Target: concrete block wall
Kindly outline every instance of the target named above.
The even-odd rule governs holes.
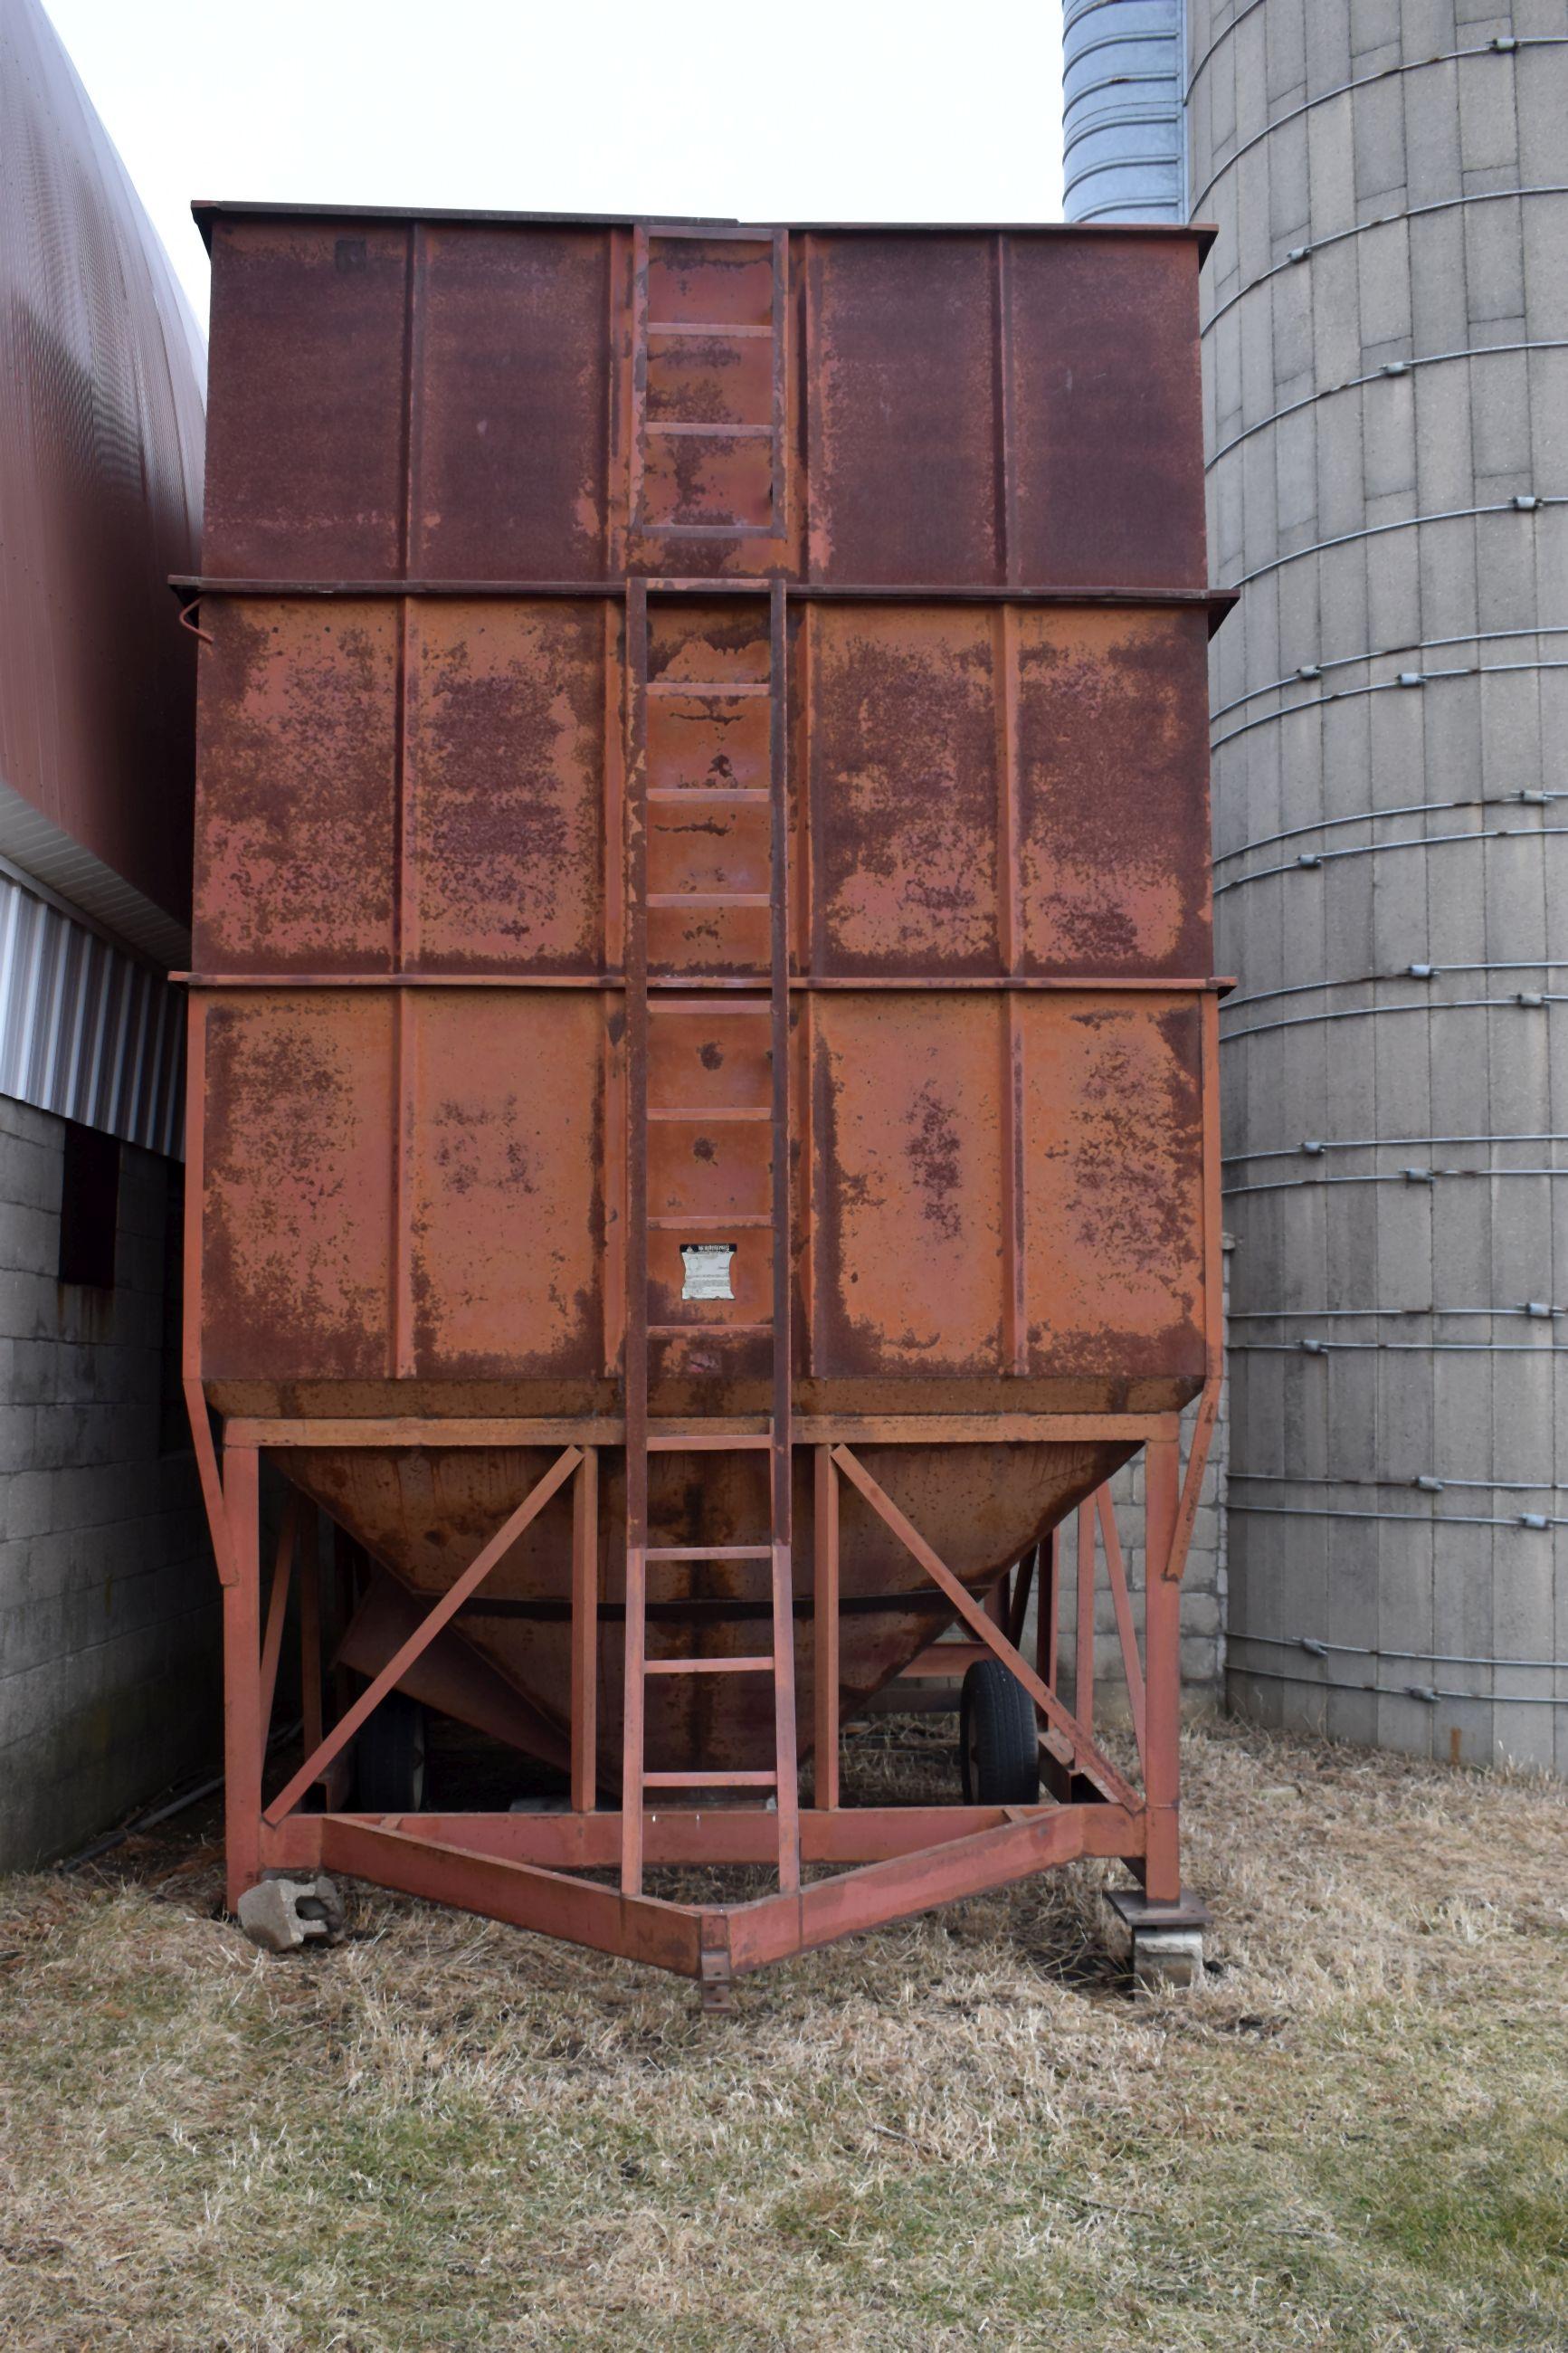
[[[213,1763],[220,1713],[217,1597],[193,1462],[177,1410],[169,1350],[177,1345],[177,1264],[169,1265],[171,1161],[122,1145],[114,1289],[100,1291],[58,1282],[65,1122],[0,1096],[0,1868],[24,1868],[69,1851],[142,1800]]]
[[[1263,1720],[1442,1758],[1568,1763],[1568,0],[1188,0],[1189,169],[1193,214],[1218,224],[1203,293],[1212,572],[1242,598],[1215,643],[1213,676],[1218,966],[1243,978],[1221,1017],[1231,1266],[1230,1695]]]

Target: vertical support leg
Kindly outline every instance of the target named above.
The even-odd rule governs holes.
[[[1145,1792],[1148,1816],[1145,1893],[1152,1902],[1175,1903],[1181,1893],[1179,1839],[1180,1625],[1181,1579],[1167,1574],[1178,1511],[1178,1443],[1170,1440],[1152,1442],[1147,1449],[1145,1479]]]
[[[1077,1609],[1074,1714],[1086,1732],[1092,1732],[1094,1719],[1096,1525],[1094,1499],[1090,1496],[1079,1504],[1077,1514]]]
[[[1055,1694],[1058,1683],[1060,1572],[1060,1530],[1053,1527],[1047,1537],[1039,1562],[1039,1589],[1037,1598],[1036,1640],[1037,1672],[1047,1689]]]
[[[237,1909],[239,1896],[260,1877],[260,1831],[262,1743],[258,1517],[258,1455],[255,1448],[226,1449],[223,1487],[233,1582],[224,1588],[224,1619],[226,1903],[231,1913]]]
[[[259,1710],[263,1761],[269,1737],[282,1642],[294,1561],[300,1499],[297,1490],[291,1490],[285,1504],[272,1576],[261,1658]]]
[[[831,1810],[839,1807],[840,1742],[839,1730],[839,1507],[838,1475],[828,1446],[818,1446],[815,1457],[814,1744],[816,1765],[816,1806]]]
[[[598,1591],[598,1454],[595,1447],[587,1446],[574,1481],[574,1524],[571,1655],[571,1802],[574,1812],[594,1811],[597,1799],[596,1740]]]
[[[300,1537],[300,1614],[301,1714],[304,1754],[310,1755],[320,1746],[323,1735],[321,1583],[321,1519],[315,1508],[306,1505]]]

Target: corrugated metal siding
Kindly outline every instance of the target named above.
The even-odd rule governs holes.
[[[1063,12],[1064,63],[1064,213],[1068,220],[1184,220],[1184,0],[1068,0]]]
[[[26,886],[21,878],[0,870],[0,1092],[172,1157],[179,1155],[184,1032],[179,995],[163,976]]]

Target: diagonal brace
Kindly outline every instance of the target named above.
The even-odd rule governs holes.
[[[1094,1759],[1094,1777],[1114,1801],[1137,1812],[1143,1801],[1096,1747],[1074,1715],[1069,1712],[892,1502],[847,1446],[834,1447],[833,1461],[902,1543],[977,1636],[1020,1682],[1054,1727],[1072,1745],[1075,1761],[1081,1767],[1089,1758]]]
[[[268,1824],[276,1827],[357,1732],[368,1715],[458,1611],[522,1532],[575,1470],[583,1459],[581,1449],[568,1446],[486,1546],[306,1761],[263,1815]]]

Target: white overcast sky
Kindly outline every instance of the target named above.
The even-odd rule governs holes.
[[[731,215],[742,218],[1050,220],[1061,214],[1059,0],[44,0],[47,7],[170,253],[205,330],[207,308],[206,260],[187,210],[193,196],[489,208]]]

